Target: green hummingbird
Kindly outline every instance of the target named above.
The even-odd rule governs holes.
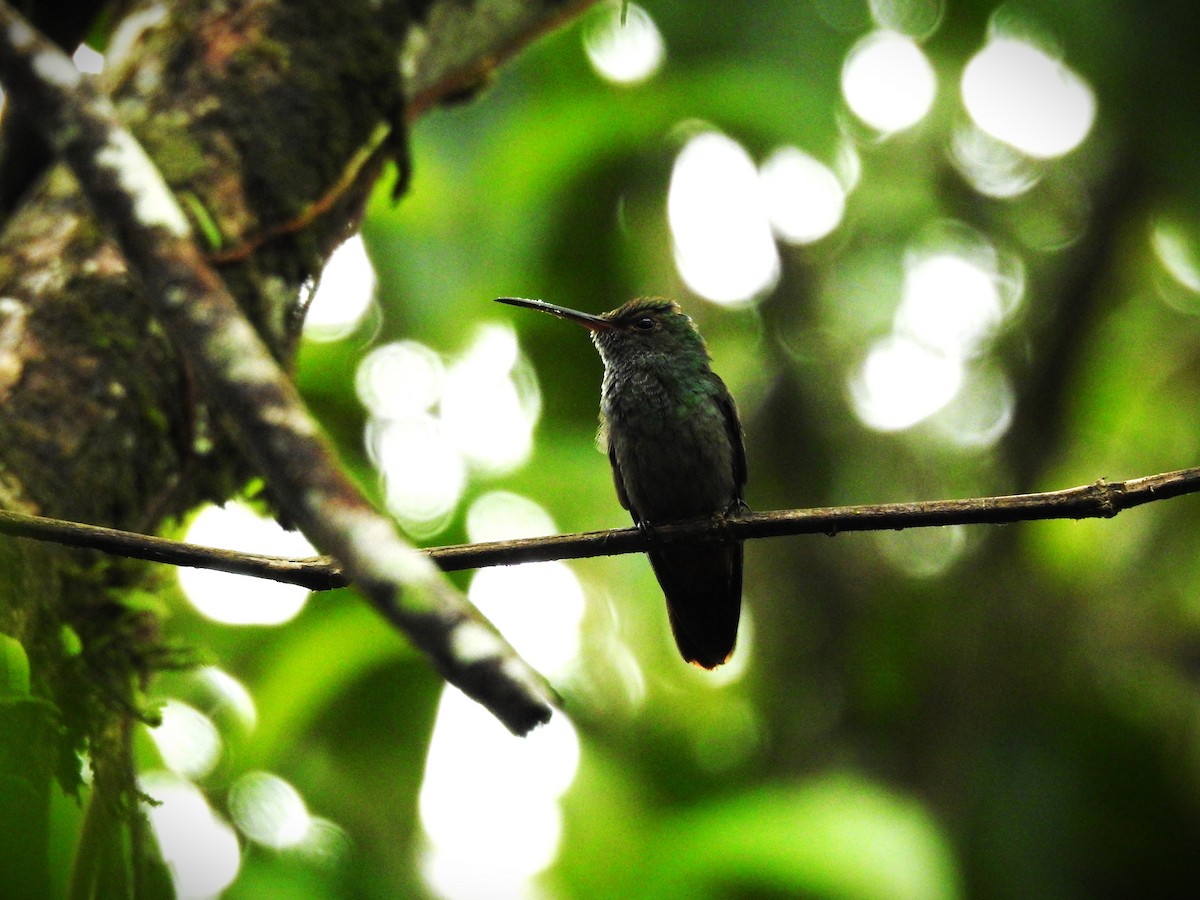
[[[657,298],[635,299],[607,313],[593,315],[536,300],[505,297],[498,302],[546,312],[587,328],[604,364],[601,409],[602,428],[619,501],[639,527],[720,514],[734,514],[744,508],[743,493],[747,473],[742,427],[732,398],[721,378],[712,371],[706,344],[691,320],[674,301]],[[647,553],[666,599],[669,619],[678,649],[685,660],[710,669],[727,661],[735,646],[741,603],[743,551],[741,542],[656,545]]]

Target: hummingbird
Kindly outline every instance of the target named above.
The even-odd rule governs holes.
[[[639,528],[688,519],[738,513],[745,508],[743,492],[747,477],[743,434],[735,403],[721,378],[712,371],[706,344],[692,321],[674,301],[658,298],[634,299],[609,312],[594,315],[531,299],[504,297],[499,302],[549,313],[587,328],[605,366],[601,396],[601,434],[606,443],[618,499]],[[743,551],[741,542],[719,543],[652,545],[647,554],[666,599],[668,616],[676,644],[684,660],[710,670],[729,660],[735,645],[741,606]]]

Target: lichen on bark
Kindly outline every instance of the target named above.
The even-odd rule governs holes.
[[[206,400],[154,318],[154,298],[146,296],[64,167],[50,169],[0,237],[0,277],[3,404],[0,409],[0,501],[6,508],[138,531],[152,531],[206,499],[225,500],[250,473],[220,431],[220,415],[199,415]],[[174,4],[104,76],[115,104],[174,189],[213,213],[225,243],[235,245],[289,220],[322,197],[379,124],[403,106],[395,50],[400,36],[381,27],[378,4],[192,2]],[[33,691],[45,701],[57,753],[32,754],[15,776],[33,805],[30,815],[44,820],[46,780],[55,773],[69,790],[77,783],[80,750],[89,752],[97,772],[127,770],[114,725],[138,714],[141,686],[163,659],[163,642],[155,615],[122,602],[126,588],[161,576],[143,564],[101,562],[91,555],[21,540],[0,541],[0,631],[19,642],[30,660]],[[278,356],[287,353],[291,303],[361,210],[377,161],[320,215],[255,247],[254,256],[224,264],[222,276]],[[212,434],[197,433],[202,419],[217,423]]]
[[[294,347],[294,310],[300,287],[356,224],[381,163],[403,142],[405,86],[423,109],[486,74],[498,61],[587,1],[530,3],[513,0],[350,0],[336,5],[312,0],[184,0],[171,4],[135,0],[126,12],[142,29],[118,28],[122,52],[109,60],[102,82],[126,125],[135,133],[204,236],[226,284],[277,357],[285,362]],[[225,500],[251,473],[222,431],[222,419],[155,320],[155,298],[147,296],[63,166],[49,171],[0,235],[0,499],[2,507],[138,531],[151,531],[206,499]],[[126,600],[133,585],[163,591],[155,569],[20,540],[0,541],[0,632],[13,637],[29,658],[33,692],[46,702],[48,736],[59,752],[34,754],[16,778],[29,786],[31,836],[53,773],[70,790],[78,776],[77,750],[89,751],[98,785],[115,786],[117,811],[136,807],[127,740],[145,679],[166,660],[157,616]],[[0,842],[0,884],[21,858]],[[423,41],[406,40],[411,9],[421,21]],[[379,141],[381,122],[391,125],[393,141]]]

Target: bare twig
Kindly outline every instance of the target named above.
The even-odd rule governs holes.
[[[489,709],[514,732],[523,734],[548,718],[556,694],[464,598],[376,512],[342,470],[295,389],[194,242],[190,224],[157,169],[132,134],[120,125],[111,102],[80,75],[68,57],[34,29],[7,4],[0,3],[0,73],[9,101],[35,113],[32,119],[72,170],[97,215],[112,232],[132,271],[139,276],[148,296],[158,299],[159,320],[207,393],[231,421],[240,448],[268,480],[278,501],[314,544],[336,558],[376,609],[429,656],[443,676]]]
[[[997,524],[1054,519],[1111,518],[1122,510],[1200,491],[1200,467],[1116,482],[1105,481],[1057,491],[993,497],[747,513],[735,518],[702,520],[654,527],[656,541],[752,539],[783,536],[979,524]],[[0,533],[176,565],[219,570],[302,586],[317,592],[348,585],[351,581],[329,557],[285,558],[234,552],[112,529],[0,511]],[[421,551],[446,572],[529,562],[616,555],[646,551],[647,538],[635,527],[583,533],[432,548]]]

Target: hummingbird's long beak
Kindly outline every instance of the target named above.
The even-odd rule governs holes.
[[[599,316],[578,311],[548,303],[541,300],[511,297],[496,298],[496,301],[510,305],[541,311],[578,324],[594,332],[614,330],[615,326],[611,321]]]

